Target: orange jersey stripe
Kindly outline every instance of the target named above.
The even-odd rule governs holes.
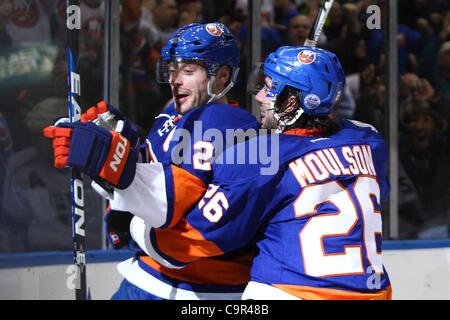
[[[199,259],[189,264],[185,267],[181,269],[172,269],[164,267],[150,257],[148,256],[139,257],[143,262],[152,268],[170,277],[183,281],[201,284],[230,285],[246,284],[250,279],[250,270],[252,262],[252,256],[248,255],[231,260],[224,260],[208,258]]]
[[[154,229],[155,232],[157,245],[160,251],[178,261],[185,263],[191,262],[199,258],[209,257],[222,255],[223,251],[212,242],[204,239],[201,233],[194,228],[182,217],[179,222],[173,227],[168,229]]]
[[[176,166],[172,165],[172,170],[174,190],[173,218],[168,228],[174,226],[189,209],[200,200],[203,195],[206,191],[207,187],[203,181],[199,178],[195,176],[187,171]]]
[[[344,290],[330,289],[319,288],[304,286],[289,285],[273,284],[273,286],[278,288],[302,299],[307,300],[392,300],[392,289],[390,285],[386,290],[380,291],[376,293],[365,293],[345,291]]]

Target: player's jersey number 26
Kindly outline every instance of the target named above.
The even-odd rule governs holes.
[[[312,215],[299,233],[300,242],[303,258],[305,273],[312,276],[323,277],[366,273],[363,266],[365,260],[369,262],[374,272],[379,273],[383,272],[381,253],[377,251],[376,235],[381,236],[382,230],[381,214],[377,209],[380,196],[380,188],[375,178],[367,176],[358,176],[351,189],[346,188],[337,181],[332,181],[321,184],[310,185],[304,188],[294,203],[295,214],[297,218]],[[357,225],[363,229],[358,232],[364,232],[364,243],[345,246],[343,253],[326,253],[323,240],[327,237],[347,236]],[[330,204],[337,208],[337,212],[316,214],[320,205]],[[362,217],[357,213],[361,211]],[[362,218],[362,223],[357,222]]]
[[[376,236],[382,234],[382,223],[379,209],[380,189],[378,183],[374,177],[361,175],[357,177],[351,189],[346,188],[337,181],[332,181],[320,184],[315,184],[305,187],[294,202],[293,206],[296,218],[311,216],[299,232],[299,237],[304,266],[304,272],[309,275],[320,277],[360,274],[365,274],[364,261],[368,261],[371,267],[371,272],[383,273],[381,254],[377,249]],[[216,223],[223,217],[224,213],[229,207],[229,203],[224,192],[217,192],[219,187],[211,184],[204,197],[198,204],[198,208],[203,211],[203,216],[212,223]],[[342,253],[327,253],[323,239],[329,237],[347,237],[356,226],[361,227],[360,232],[364,232],[364,242],[345,246]],[[336,208],[333,213],[318,213],[318,207],[329,203]],[[362,213],[361,217],[358,212]]]

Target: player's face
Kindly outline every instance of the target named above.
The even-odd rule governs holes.
[[[267,96],[270,90],[272,83],[272,79],[269,77],[265,77],[264,83],[262,87],[255,96],[255,100],[260,103],[261,120],[262,128],[269,129],[274,129],[278,128],[278,123],[273,114],[272,105],[271,103],[273,98]]]
[[[170,80],[169,79],[175,106],[175,109],[178,114],[184,114],[193,109],[207,102],[208,100],[207,87],[208,79],[205,67],[196,63],[178,62],[174,62],[169,65]]]

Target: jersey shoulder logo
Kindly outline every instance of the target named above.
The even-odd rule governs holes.
[[[174,121],[176,117],[175,115],[164,114],[160,114],[154,119],[165,118],[167,119],[162,126],[162,128],[158,129],[158,133],[160,137],[167,133],[173,128],[175,127]]]

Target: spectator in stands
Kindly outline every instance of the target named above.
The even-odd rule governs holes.
[[[354,3],[346,3],[342,5],[338,2],[334,2],[330,10],[329,19],[329,24],[324,27],[324,33],[328,41],[322,46],[326,49],[336,53],[338,55],[346,74],[351,74],[360,71],[358,68],[359,64],[357,53],[362,37],[361,30],[362,29],[361,24],[358,18],[359,13],[358,8]]]
[[[450,41],[440,43],[440,41],[436,41],[431,44],[424,53],[421,65],[421,74],[430,81],[433,86],[447,96],[450,97]],[[450,10],[448,13],[449,18],[448,22],[450,23]],[[444,37],[440,38],[444,40]],[[446,34],[445,38],[447,38]]]
[[[3,15],[8,12],[13,15],[6,19],[7,23],[4,24],[6,38],[1,40],[5,40],[11,44],[20,45],[29,45],[38,41],[41,42],[48,42],[52,40],[50,21],[50,16],[54,9],[57,0],[46,0],[27,1],[29,2],[8,0],[6,1],[2,1],[2,7]],[[11,4],[13,7],[13,11],[9,12]]]
[[[419,31],[415,30],[404,24],[398,24],[397,29],[398,57],[398,73],[401,75],[417,67],[417,55],[419,55],[421,51],[422,40],[423,36]],[[376,65],[380,63],[382,55],[386,54],[385,40],[384,35],[386,28],[385,21],[386,5],[386,1],[382,0],[372,1],[381,8],[381,28],[369,30],[366,28],[362,28],[365,32],[365,38],[369,61],[369,63]],[[366,6],[363,6],[361,10],[366,10]]]
[[[303,14],[299,14],[291,19],[289,25],[287,36],[284,42],[284,45],[288,45],[297,46],[304,45],[305,41],[308,37],[312,27],[313,21],[308,15]],[[322,32],[318,41],[317,47],[321,47],[325,44],[327,40],[325,35]]]
[[[5,27],[8,23],[12,17],[14,11],[13,2],[11,1],[1,1],[0,4],[0,47],[1,47],[9,43],[11,40],[5,28]]]
[[[413,29],[417,27],[417,23],[421,20],[427,20],[432,25],[438,26],[439,22],[438,21],[442,19],[441,13],[447,11],[445,10],[450,9],[450,3],[446,0],[398,0],[398,7],[402,9],[398,13],[398,20],[400,24],[404,24]]]
[[[160,112],[170,95],[170,89],[162,87],[156,83],[155,76],[156,64],[163,42],[164,34],[155,22],[169,24],[176,20],[176,16],[171,16],[171,4],[176,5],[173,12],[177,13],[176,1],[156,1],[152,7],[148,1],[122,0],[121,21],[121,71],[122,91],[120,95],[121,110],[136,124],[143,137],[152,125],[155,117]],[[155,13],[166,13],[170,16],[155,20]]]
[[[286,33],[288,28],[289,28],[289,24],[292,18],[298,15],[299,13],[296,7],[291,0],[273,0],[274,18],[274,26],[278,28],[281,32]]]
[[[304,0],[299,4],[297,6],[298,11],[302,14],[308,15],[312,21],[313,20],[314,20],[321,5],[322,1],[323,0]]]
[[[331,7],[329,13],[327,20],[327,24],[324,26],[323,31],[327,36],[327,39],[330,41],[340,37],[345,36],[346,31],[347,27],[345,25],[343,10],[342,6],[339,1],[335,1]]]
[[[289,24],[288,35],[288,39],[287,43],[290,45],[297,46],[303,45],[309,34],[312,27],[312,22],[310,18],[306,15],[297,15],[291,19]]]
[[[283,32],[271,23],[269,19],[269,15],[261,13],[261,60],[264,61],[268,54],[274,51],[283,44]],[[249,31],[247,18],[244,24],[242,24],[240,30],[239,34],[238,39],[244,49],[247,45],[248,41],[248,35]]]
[[[437,111],[449,124],[450,122],[450,97],[445,96],[442,92],[435,90],[426,78],[421,78],[415,73],[409,72],[400,77],[399,90],[400,112],[404,112],[407,107],[411,105],[422,104],[422,102],[426,102],[432,109]],[[448,135],[448,130],[443,133]]]
[[[178,28],[192,23],[202,23],[203,19],[203,4],[201,0],[177,0],[178,5],[179,9]]]
[[[404,107],[401,118],[408,131],[400,137],[399,150],[400,164],[404,170],[404,176],[400,175],[400,190],[402,190],[402,184],[410,178],[411,186],[406,195],[410,197],[410,202],[403,201],[403,206],[400,206],[400,235],[405,238],[445,238],[449,236],[448,232],[450,213],[450,187],[448,183],[450,176],[448,165],[450,161],[450,147],[447,139],[442,134],[445,130],[447,124],[440,114],[431,108],[426,101],[413,104],[408,102]],[[402,200],[403,193],[398,197]]]
[[[151,11],[151,21],[158,31],[159,31],[163,45],[165,44],[176,29],[176,25],[179,11],[178,6],[176,0],[154,0],[155,4]]]
[[[371,124],[382,134],[385,132],[385,109],[387,104],[386,95],[386,87],[383,75],[383,58],[382,62],[377,66],[370,64],[359,74],[359,92],[357,95],[356,109],[354,113],[354,119]]]
[[[88,106],[103,98],[103,63],[104,47],[105,5],[103,0],[82,0],[79,4],[82,13],[80,21],[81,27],[79,34],[79,61],[77,73],[82,74],[81,89],[82,94],[78,102],[83,106]],[[66,11],[67,5],[66,1],[59,0],[55,8],[53,19],[53,34],[59,46],[59,52],[53,68],[54,86],[58,94],[66,94],[67,87],[66,81],[68,69],[66,52],[67,53]],[[48,93],[46,96],[53,95]]]
[[[55,0],[18,1],[4,0],[0,2],[0,86],[1,110],[8,124],[15,150],[16,151],[29,146],[30,142],[29,133],[24,123],[25,114],[40,100],[54,90],[51,81],[51,71],[58,49],[52,38],[50,15],[56,8]]]
[[[440,50],[439,51],[438,62],[439,70],[441,71],[440,74],[439,89],[445,94],[450,97],[450,41],[447,41],[442,45]]]
[[[6,252],[45,251],[52,251],[71,250],[72,246],[71,202],[70,181],[71,174],[70,170],[56,170],[53,165],[53,152],[51,144],[42,135],[43,128],[66,112],[67,98],[49,97],[38,103],[26,116],[25,121],[31,133],[28,139],[32,140],[33,146],[14,153],[11,157],[5,179],[0,182],[4,184],[3,203],[4,222],[7,224],[8,234],[2,246]],[[101,231],[102,225],[102,216],[97,213],[102,212],[102,199],[90,186],[89,178],[84,179],[84,200],[86,215],[85,225],[88,236],[86,240],[86,249],[91,250],[101,249],[102,241]]]
[[[442,23],[437,35],[427,46],[423,51],[420,61],[420,75],[428,80],[435,89],[442,92],[447,95],[450,95],[450,10],[447,10],[442,17]]]

